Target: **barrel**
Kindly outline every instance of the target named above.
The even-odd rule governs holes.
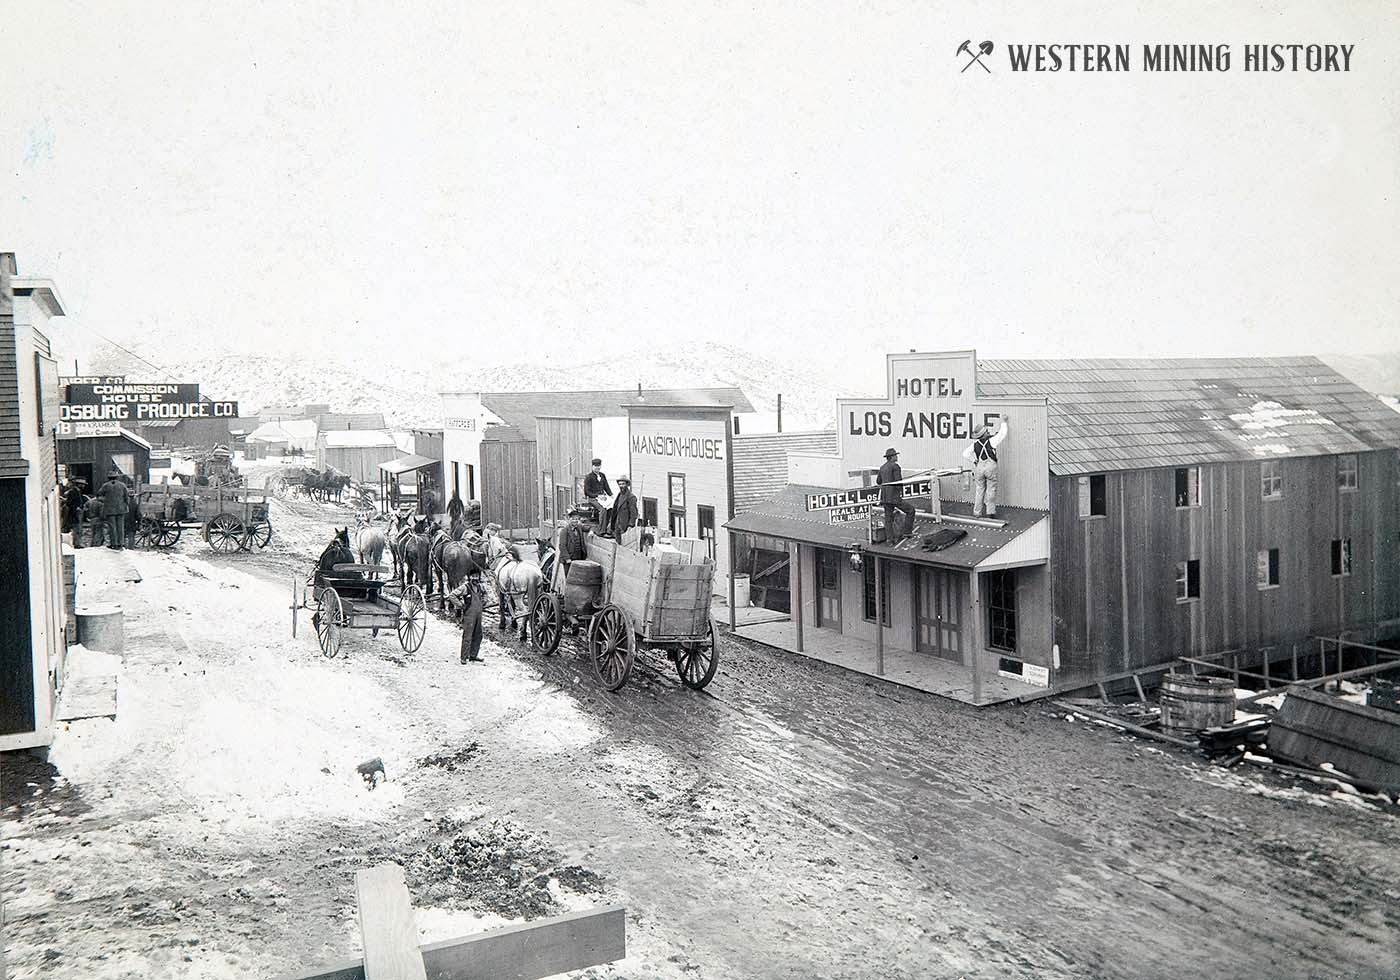
[[[81,606],[76,609],[77,641],[88,649],[118,655],[123,653],[123,615],[121,605],[91,605]]]
[[[1231,678],[1196,676],[1185,674],[1167,674],[1163,679],[1160,690],[1161,728],[1174,731],[1199,731],[1233,723],[1235,710],[1235,689]]]
[[[591,609],[603,582],[603,572],[600,564],[590,560],[581,559],[573,561],[568,568],[563,596],[563,602],[566,612],[576,615]]]
[[[734,574],[733,578],[734,594],[734,604],[736,608],[748,608],[751,601],[751,583],[750,576],[746,574]]]

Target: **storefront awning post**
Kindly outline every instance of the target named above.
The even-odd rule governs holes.
[[[969,570],[970,590],[970,608],[971,620],[969,634],[972,675],[972,697],[974,706],[981,704],[981,680],[980,653],[982,646],[982,621],[979,582],[980,577],[975,567]]]
[[[735,557],[738,553],[737,536],[735,532],[729,531],[729,553],[731,557],[728,588],[729,624],[731,631],[735,631],[737,624],[735,573]]]
[[[877,554],[874,558],[875,566],[875,583],[876,615],[875,620],[876,642],[876,659],[875,672],[877,676],[884,676],[884,644],[883,635],[884,627],[883,623],[885,614],[883,599],[883,577],[886,572],[883,561]]]
[[[802,576],[800,562],[800,545],[795,542],[789,542],[790,603],[796,630],[796,649],[798,653],[804,653]]]

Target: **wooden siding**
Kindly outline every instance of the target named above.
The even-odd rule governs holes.
[[[137,475],[141,483],[150,482],[149,452],[143,447],[120,436],[105,436],[93,438],[83,437],[57,440],[59,461],[66,465],[90,464],[92,468],[92,481],[89,487],[89,493],[104,483],[112,467],[112,454],[134,453]]]
[[[548,473],[553,477],[549,492],[553,501],[554,485],[571,487],[590,471],[593,456],[591,419],[557,418],[539,418],[537,422],[537,443],[538,467],[535,478],[537,497],[542,493],[541,475]],[[618,473],[613,473],[609,475],[610,484]]]
[[[739,514],[749,509],[752,505],[781,491],[788,483],[788,452],[834,455],[838,450],[838,440],[835,430],[826,432],[781,433],[746,435],[734,435],[733,441],[734,484],[733,493],[734,514]]]
[[[538,527],[538,468],[536,443],[532,441],[499,441],[488,439],[481,443],[481,468],[479,476],[479,488],[483,523],[496,523],[507,529]]]
[[[11,289],[12,255],[0,255],[0,478],[24,477],[28,471],[28,466],[22,455],[20,439],[20,392],[16,336],[13,314],[13,297]]]
[[[1256,659],[1261,648],[1274,647],[1280,660],[1310,635],[1346,635],[1370,640],[1400,627],[1400,563],[1394,559],[1400,544],[1400,452],[1392,449],[1359,454],[1358,490],[1344,493],[1336,487],[1336,456],[1286,458],[1278,461],[1284,482],[1281,500],[1262,500],[1260,462],[1250,461],[1201,466],[1199,507],[1176,508],[1174,467],[1105,473],[1107,516],[1080,519],[1076,477],[1054,477],[1052,490],[1053,638],[1060,648],[1061,668],[1055,683],[1077,681],[1168,661],[1176,657],[1237,650]],[[1191,559],[1200,560],[1200,599],[1182,603],[1176,599],[1176,563]],[[1280,581],[1277,588],[1258,588],[1255,556],[1268,548],[1280,548]],[[1331,542],[1339,537],[1352,540],[1352,575],[1341,577],[1331,575]]]
[[[380,478],[379,464],[399,458],[402,454],[395,446],[375,447],[341,447],[323,446],[318,449],[318,461],[321,468],[332,467],[360,483],[378,485]]]

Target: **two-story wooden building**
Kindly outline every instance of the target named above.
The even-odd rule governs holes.
[[[837,455],[789,455],[789,487],[726,524],[732,535],[791,555],[794,626],[878,641],[883,649],[949,660],[980,676],[1004,676],[1038,686],[1069,687],[1194,655],[1238,651],[1241,664],[1291,660],[1296,645],[1307,655],[1313,635],[1377,641],[1400,632],[1400,415],[1315,358],[977,361],[969,352],[890,355],[887,398],[839,401]],[[914,538],[899,544],[872,542],[858,491],[889,446],[899,450],[905,471],[959,468],[975,425],[1001,418],[1011,422],[999,456],[999,506],[994,520],[971,518],[969,475],[946,476],[937,485],[939,500],[914,499],[922,515]],[[965,536],[941,550],[925,549],[937,515]]]

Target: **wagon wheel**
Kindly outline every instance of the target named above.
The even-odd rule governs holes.
[[[562,609],[557,593],[544,592],[537,599],[530,616],[531,640],[536,649],[546,655],[553,654],[558,648],[561,639],[563,626]]]
[[[623,611],[616,606],[609,604],[598,613],[593,622],[589,638],[590,655],[600,680],[608,690],[615,691],[624,686],[629,678],[635,662],[636,648],[635,635]]]
[[[231,514],[225,513],[213,517],[205,527],[205,536],[211,548],[221,554],[233,553],[243,547],[243,542],[247,533],[243,522]]]
[[[255,545],[260,549],[266,547],[270,541],[272,530],[270,521],[256,521],[248,526],[247,539],[243,546],[246,551],[251,545]]]
[[[416,585],[410,585],[403,591],[396,619],[396,628],[403,650],[407,653],[414,653],[420,647],[426,631],[427,619],[427,608],[422,589]]]
[[[321,591],[319,609],[313,618],[317,633],[318,640],[324,655],[333,658],[339,651],[342,640],[343,610],[342,603],[335,588],[327,587]]]
[[[148,547],[153,545],[160,533],[161,523],[157,518],[141,517],[138,522],[137,535],[142,545]]]
[[[153,545],[159,548],[167,549],[174,546],[180,538],[181,528],[178,523],[168,522],[158,518],[154,519],[155,527],[150,540]]]
[[[717,636],[713,620],[709,624],[709,640],[683,644],[677,652],[675,664],[679,677],[686,686],[696,690],[704,689],[715,675],[719,661]]]

